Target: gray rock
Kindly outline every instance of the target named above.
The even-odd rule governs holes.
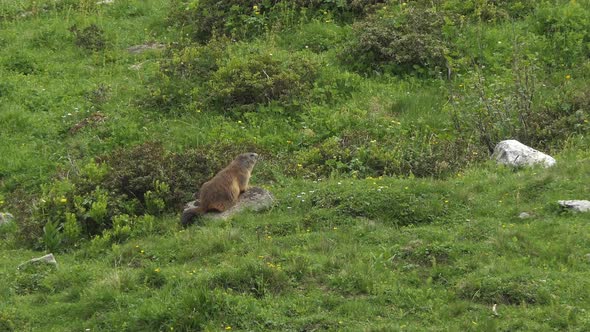
[[[564,208],[569,209],[576,212],[590,212],[590,201],[586,200],[561,200],[557,203]]]
[[[537,164],[541,164],[545,167],[549,167],[554,166],[556,162],[555,159],[550,156],[525,145],[515,140],[505,140],[498,143],[495,148],[492,157],[499,163],[511,166],[519,167],[536,165]]]
[[[210,212],[203,215],[206,217],[218,220],[226,220],[238,213],[247,210],[255,211],[256,212],[265,210],[271,208],[274,204],[274,197],[268,190],[257,187],[251,187],[242,194],[240,196],[236,205],[221,213]],[[194,201],[187,203],[185,209],[193,208],[198,206],[198,201]]]
[[[52,253],[51,253],[44,256],[32,259],[19,265],[17,269],[21,269],[24,266],[30,264],[40,263],[44,263],[53,265],[57,267],[57,262],[55,258]]]
[[[530,214],[526,212],[523,212],[519,214],[519,218],[522,219],[527,219],[531,217],[531,215]]]
[[[10,213],[4,212],[0,212],[0,225],[7,224],[13,221],[14,220],[14,216]]]

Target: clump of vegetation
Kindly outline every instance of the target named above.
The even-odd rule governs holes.
[[[427,8],[416,5],[406,5],[401,8],[397,6],[391,6],[372,15],[361,21],[356,22],[353,26],[354,35],[349,44],[344,47],[340,57],[345,64],[358,71],[369,73],[373,72],[399,74],[415,73],[435,76],[441,72],[446,72],[446,56],[449,46],[442,33],[444,22],[443,14],[434,8]]]
[[[217,109],[237,112],[254,111],[258,105],[266,105],[275,102],[289,109],[297,109],[298,105],[305,102],[307,96],[313,87],[317,74],[317,63],[302,53],[290,54],[279,50],[275,53],[271,53],[267,50],[256,50],[243,54],[236,54],[222,64],[212,76],[211,80],[204,87],[205,105]]]
[[[275,0],[271,1],[243,1],[235,0],[222,2],[211,0],[189,2],[181,1],[174,4],[169,20],[174,25],[180,28],[195,41],[201,43],[206,43],[214,37],[224,36],[236,39],[247,39],[260,36],[274,27],[282,28],[293,26],[302,21],[308,21],[314,18],[329,22],[335,19],[341,21],[347,21],[371,11],[374,5],[385,2],[381,0],[362,1],[354,0],[339,1],[323,0],[304,1],[306,0],[290,1]]]
[[[533,11],[538,3],[533,0],[511,0],[489,1],[467,0],[468,1],[454,0],[445,1],[443,7],[451,13],[468,17],[475,20],[479,20],[487,22],[493,22],[506,20],[512,18],[522,18]]]
[[[66,179],[58,179],[50,185],[45,186],[42,194],[20,227],[21,237],[31,245],[40,245],[50,251],[56,251],[61,248],[75,246],[83,239],[102,234],[115,242],[123,242],[131,236],[141,234],[154,229],[153,224],[145,215],[156,216],[166,212],[179,210],[186,202],[190,201],[200,185],[212,176],[227,160],[206,153],[202,150],[194,150],[179,154],[167,153],[160,144],[148,143],[127,149],[120,149],[109,155],[87,164],[78,170],[76,175]]]
[[[95,24],[91,24],[83,29],[79,29],[77,25],[71,26],[69,30],[72,34],[74,38],[75,42],[77,46],[87,50],[94,51],[98,51],[103,50],[106,46],[106,41],[103,29]]]
[[[540,5],[531,17],[532,22],[531,25],[537,33],[546,38],[547,43],[552,55],[545,60],[547,64],[555,68],[565,65],[569,67],[576,64],[582,59],[588,59],[590,55],[590,8],[583,4],[578,3],[574,1],[570,1],[559,6]]]
[[[275,103],[289,110],[296,110],[307,101],[317,75],[319,64],[305,52],[291,53],[278,49],[264,49],[260,47],[253,48],[237,45],[227,48],[227,42],[219,40],[204,46],[191,45],[172,52],[170,60],[161,65],[160,81],[152,91],[148,101],[149,105],[180,108],[188,106],[199,109],[215,109],[230,114],[238,114],[256,110],[258,106]]]

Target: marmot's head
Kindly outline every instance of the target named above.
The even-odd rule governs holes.
[[[250,170],[252,170],[255,164],[258,159],[258,154],[250,152],[251,153],[244,153],[239,155],[239,156],[234,160],[238,162],[241,167],[244,167]]]

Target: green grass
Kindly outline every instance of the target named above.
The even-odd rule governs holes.
[[[559,209],[558,199],[590,199],[590,164],[588,72],[587,40],[588,4],[561,1],[539,5],[510,20],[495,10],[518,11],[512,1],[474,11],[453,0],[431,5],[435,14],[443,15],[451,78],[419,66],[403,71],[380,64],[365,72],[342,60],[356,39],[354,21],[365,18],[336,12],[330,0],[304,14],[291,8],[261,14],[227,15],[232,20],[270,24],[261,35],[243,36],[250,29],[205,45],[195,44],[170,18],[172,8],[188,13],[199,6],[171,1],[121,1],[101,6],[92,1],[38,1],[34,3],[0,0],[0,197],[0,212],[13,212],[17,221],[0,227],[0,331],[193,331],[197,330],[292,331],[325,330],[364,331],[590,331],[590,275],[588,214],[576,214]],[[147,204],[146,198],[125,196],[117,186],[130,174],[140,179],[134,185],[160,199],[168,198],[152,181],[164,175],[171,180],[192,174],[194,191],[213,171],[244,150],[254,150],[264,157],[254,169],[251,184],[267,188],[277,197],[274,208],[260,213],[246,212],[226,221],[203,220],[202,225],[181,229],[177,201],[171,201],[157,217],[133,215]],[[517,78],[527,71],[514,65],[530,66],[536,89],[531,99],[534,111],[526,120],[538,129],[531,144],[551,153],[558,160],[554,168],[511,169],[490,162],[482,138],[500,131],[518,137],[520,120],[503,111],[528,99]],[[207,103],[219,96],[239,96],[245,86],[256,88],[256,75],[271,81],[250,65],[272,53],[283,60],[309,62],[313,82],[290,100],[268,100],[243,109],[238,97],[224,110]],[[58,268],[36,267],[18,270],[19,264],[43,253],[54,246]],[[224,55],[213,60],[180,57],[185,46],[206,55],[222,46]],[[169,49],[130,54],[127,47],[153,42],[166,44]],[[394,1],[378,6],[380,15],[403,12],[407,6]],[[93,24],[104,31],[81,39],[69,30],[75,24],[80,31]],[[276,69],[285,82],[301,73],[293,63]],[[171,103],[153,97],[158,88],[178,100]],[[195,78],[203,70],[182,61],[220,67]],[[164,68],[180,71],[187,65],[189,78],[171,75]],[[195,150],[202,155],[202,165],[188,165]],[[89,50],[92,38],[104,41],[104,49]],[[278,25],[280,15],[289,15],[288,24]],[[94,223],[105,229],[84,233]],[[107,200],[107,212],[101,212],[100,199]],[[162,150],[141,143],[161,142]],[[43,225],[57,225],[57,236]],[[160,150],[168,159],[148,154]],[[532,215],[527,220],[518,217],[522,211]],[[88,120],[99,112],[102,121]],[[91,121],[77,132],[73,127]],[[99,168],[94,161],[107,161]]]
[[[245,213],[225,222],[208,220],[202,226],[181,230],[174,216],[162,218],[164,234],[133,239],[126,243],[103,247],[88,243],[77,251],[57,255],[59,268],[40,280],[39,289],[23,296],[16,293],[18,276],[15,265],[40,253],[5,249],[0,259],[6,268],[1,276],[4,285],[2,314],[19,327],[43,330],[95,330],[222,329],[227,326],[242,330],[329,329],[361,330],[368,329],[448,330],[460,329],[585,330],[590,323],[585,313],[588,306],[587,216],[562,212],[557,208],[556,198],[588,196],[588,188],[581,185],[589,180],[588,157],[587,152],[576,159],[558,156],[559,165],[552,169],[512,170],[491,165],[445,181],[380,179],[370,180],[333,180],[319,184],[292,180],[274,188],[278,203],[276,207],[265,213]],[[432,220],[395,226],[415,208],[407,205],[399,211],[389,211],[393,191],[421,196],[427,189],[443,195],[425,195],[415,209],[432,211]],[[368,206],[359,213],[343,213],[358,204]],[[518,219],[518,214],[525,210],[533,216],[529,219]],[[325,197],[338,194],[344,198],[337,202]],[[450,206],[447,210],[430,209],[441,204]],[[363,215],[374,204],[377,212]],[[499,316],[495,317],[491,308],[495,303]],[[371,195],[375,200],[367,203],[365,195]],[[571,173],[584,175],[572,180]]]

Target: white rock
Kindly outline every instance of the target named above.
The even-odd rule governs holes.
[[[558,205],[560,205],[565,208],[570,209],[576,212],[590,212],[590,201],[586,200],[561,200],[557,202],[560,204]]]
[[[26,262],[19,265],[18,268],[19,269],[23,266],[27,264],[30,264],[40,262],[55,265],[53,266],[57,266],[57,262],[55,258],[52,253],[51,253],[44,256],[32,259]]]
[[[13,221],[14,217],[11,213],[0,212],[0,225],[7,224],[12,221]]]
[[[556,162],[555,159],[550,156],[523,144],[515,140],[505,140],[498,143],[495,148],[492,157],[499,163],[507,165],[520,167],[521,166],[531,166],[537,164],[541,164],[545,167],[549,167],[554,166]]]

